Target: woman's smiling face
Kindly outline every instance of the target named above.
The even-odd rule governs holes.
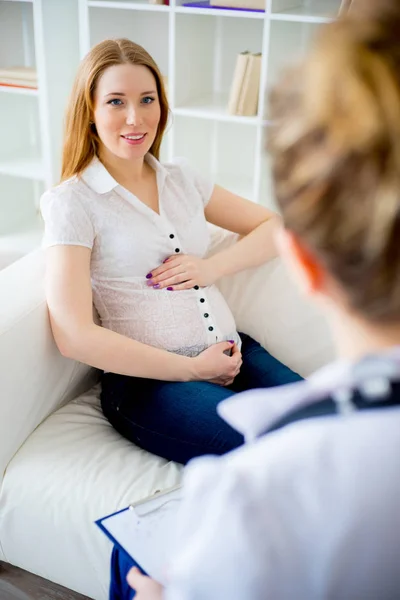
[[[94,113],[93,118],[100,141],[99,155],[105,158],[110,154],[125,160],[143,158],[150,149],[156,136],[160,119],[161,112],[157,89],[156,80],[151,70],[141,65],[123,64],[107,68],[99,79],[95,90],[94,101]]]

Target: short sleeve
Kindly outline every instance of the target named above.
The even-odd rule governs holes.
[[[192,165],[187,159],[183,158],[177,158],[173,162],[175,165],[179,166],[183,173],[184,177],[190,180],[199,193],[202,199],[204,207],[206,206],[211,198],[215,186],[215,182],[209,178],[205,176],[192,166]]]
[[[94,229],[91,221],[76,192],[72,189],[65,189],[55,188],[42,195],[40,202],[40,207],[45,226],[45,230],[42,245],[44,248],[56,245],[77,245],[86,247],[92,250],[94,239]]]

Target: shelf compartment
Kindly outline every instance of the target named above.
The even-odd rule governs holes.
[[[185,157],[195,169],[211,180],[235,193],[250,199],[254,198],[253,186],[256,142],[256,129],[252,127],[245,127],[235,123],[197,120],[187,116],[176,116],[174,120],[174,145],[173,152],[174,156]]]
[[[246,117],[230,116],[227,111],[229,95],[235,70],[237,55],[244,50],[256,53],[261,51],[263,38],[263,22],[249,19],[239,20],[220,17],[205,16],[200,20],[196,15],[186,14],[177,14],[176,20],[175,67],[175,99],[174,108],[182,114],[234,122],[239,119],[245,121]]]
[[[337,17],[341,4],[341,0],[272,0],[272,10],[271,19],[276,20],[283,20],[303,22],[309,22],[320,23],[327,22]]]
[[[20,258],[40,247],[43,234],[43,222],[38,214],[33,218],[29,219],[23,223],[16,229],[3,235],[0,232],[0,270],[8,266]]]
[[[313,38],[319,27],[317,24],[309,23],[283,22],[276,21],[271,23],[269,44],[268,81],[269,90],[274,84],[282,73],[285,68],[300,61],[307,51]]]
[[[248,127],[243,127],[241,124],[222,122],[216,124],[214,128],[212,141],[213,145],[213,162],[214,166],[212,170],[214,174],[216,183],[237,194],[250,200],[257,200],[254,188],[254,167],[256,162],[257,132],[256,128]]]
[[[33,96],[18,94],[0,94],[0,128],[1,134],[0,161],[0,173],[36,180],[41,180],[45,178],[45,170],[42,158],[43,156],[41,144],[42,139],[39,118],[39,108],[37,98]]]
[[[127,38],[144,47],[151,55],[158,65],[163,75],[168,75],[168,54],[169,42],[168,38],[169,24],[169,15],[165,12],[161,12],[122,10],[117,10],[101,7],[103,8],[90,8],[89,15],[90,39],[90,47],[106,39],[115,38]]]
[[[212,175],[212,179],[214,180],[216,184],[232,192],[237,195],[249,200],[253,200],[254,188],[253,180],[251,177],[247,176],[238,177],[231,173],[231,174],[214,172]]]
[[[44,181],[46,178],[46,170],[42,160],[38,156],[36,150],[32,149],[25,154],[22,153],[17,156],[11,157],[9,158],[0,156],[0,174],[38,181]]]
[[[0,67],[11,67],[20,66],[35,67],[35,51],[33,17],[33,2],[8,1],[1,1],[0,34]]]
[[[25,230],[27,223],[31,224],[38,219],[38,204],[40,196],[44,191],[44,184],[27,180],[21,177],[5,175],[0,175],[0,237],[13,234],[18,231]]]

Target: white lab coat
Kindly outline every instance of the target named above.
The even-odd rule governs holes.
[[[220,414],[251,442],[223,457],[205,457],[192,461],[186,469],[176,545],[169,569],[169,584],[165,592],[165,600],[393,600],[400,598],[400,407],[353,412],[348,391],[363,385],[364,392],[374,395],[384,394],[390,377],[400,378],[400,353],[396,350],[389,361],[369,361],[362,369],[339,363],[323,369],[306,382],[269,390],[256,390],[238,395],[220,404]],[[341,402],[343,415],[323,417],[300,421],[257,439],[277,419],[294,407],[319,400],[333,392]]]

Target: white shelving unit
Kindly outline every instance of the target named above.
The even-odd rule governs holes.
[[[168,77],[168,94],[172,115],[162,151],[162,160],[169,160],[176,156],[185,156],[200,170],[216,182],[254,201],[274,207],[268,164],[264,151],[264,134],[268,123],[264,110],[268,91],[281,68],[304,53],[313,34],[319,25],[336,17],[341,0],[266,0],[266,12],[259,12],[186,7],[183,0],[170,0],[170,6],[156,5],[134,0],[0,0],[0,66],[26,65],[37,67],[39,82],[39,91],[0,89],[0,253],[2,236],[10,236],[14,227],[18,240],[28,221],[33,223],[31,231],[37,231],[37,201],[42,191],[58,182],[64,109],[79,59],[97,42],[109,37],[127,37],[144,46],[156,60],[163,74]],[[237,54],[244,50],[262,53],[262,68],[258,115],[252,117],[229,116],[226,110]]]
[[[28,252],[39,244],[42,228],[42,224],[38,209],[38,203],[41,193],[59,180],[60,155],[65,101],[70,89],[79,59],[78,5],[75,0],[0,0],[0,67],[26,66],[36,68],[38,77],[38,89],[0,87],[0,267]]]

